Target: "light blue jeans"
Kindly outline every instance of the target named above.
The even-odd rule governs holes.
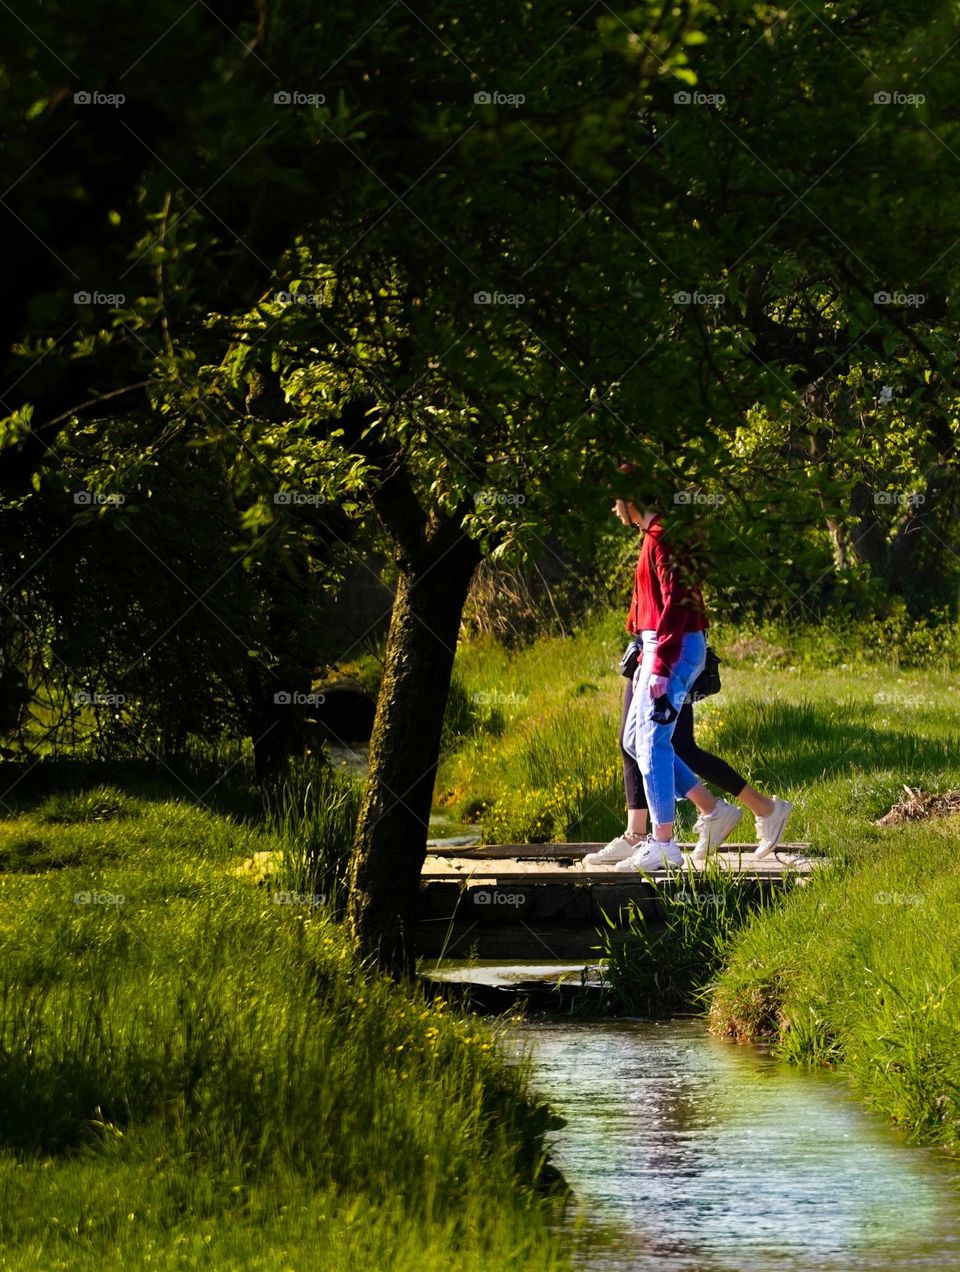
[[[659,725],[651,719],[654,704],[648,691],[656,647],[656,631],[646,630],[641,633],[642,657],[633,678],[633,698],[623,733],[623,748],[636,759],[642,775],[648,807],[654,826],[674,822],[676,799],[684,797],[699,782],[696,774],[674,754],[672,739],[676,721]],[[673,668],[668,683],[667,696],[678,713],[687,694],[705,665],[706,640],[702,631],[684,635],[680,656]]]

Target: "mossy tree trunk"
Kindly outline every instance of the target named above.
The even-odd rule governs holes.
[[[473,573],[480,559],[479,547],[461,529],[462,512],[441,520],[424,514],[402,474],[396,474],[380,488],[373,502],[394,544],[399,573],[389,632],[386,662],[371,742],[367,783],[358,821],[352,857],[348,921],[363,953],[396,975],[411,971],[414,963],[413,934],[444,715],[464,603]]]

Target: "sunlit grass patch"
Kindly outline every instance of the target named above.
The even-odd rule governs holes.
[[[0,833],[39,834],[83,848],[84,860],[40,873],[0,873],[0,1056],[0,1227],[7,1267],[175,1266],[436,1268],[516,1266],[547,1271],[563,1265],[537,1185],[550,1113],[529,1091],[527,1069],[504,1061],[489,1025],[363,969],[328,907],[303,904],[295,893],[258,888],[236,870],[257,852],[281,852],[283,840],[183,804],[130,800],[125,820],[49,822],[39,810],[0,825]]]

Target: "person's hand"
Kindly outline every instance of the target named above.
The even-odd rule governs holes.
[[[652,675],[649,681],[649,689],[650,697],[655,700],[667,693],[670,678],[658,675]]]

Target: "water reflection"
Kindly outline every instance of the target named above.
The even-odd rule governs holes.
[[[697,1022],[624,1022],[527,1024],[516,1043],[532,1047],[539,1086],[568,1123],[556,1136],[555,1159],[592,1219],[618,1226],[622,1237],[585,1256],[579,1265],[593,1269],[754,1270],[926,1269],[960,1267],[960,1174],[956,1165],[935,1151],[907,1146],[903,1138],[853,1100],[842,1081],[831,1075],[796,1072],[750,1050],[709,1038]]]

